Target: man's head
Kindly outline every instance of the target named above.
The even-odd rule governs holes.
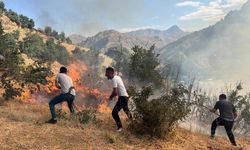
[[[226,100],[227,98],[228,97],[224,94],[222,94],[219,96],[219,100]]]
[[[60,73],[64,73],[67,74],[67,68],[63,66],[63,67],[60,68]]]
[[[1,64],[5,61],[5,57],[1,55],[0,56],[0,64]]]
[[[106,71],[105,76],[106,76],[108,80],[113,78],[114,76],[114,69],[112,67],[108,67],[107,69],[106,67]]]

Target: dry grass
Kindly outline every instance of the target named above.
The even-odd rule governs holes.
[[[78,125],[66,120],[59,120],[58,125],[51,125],[43,123],[50,117],[48,106],[45,104],[25,104],[13,101],[6,103],[1,103],[0,110],[0,149],[75,149],[117,149],[155,149],[178,150],[198,150],[202,149],[219,150],[230,150],[231,148],[227,139],[222,138],[218,138],[215,140],[210,140],[207,135],[191,133],[189,131],[182,129],[178,129],[175,134],[175,136],[170,139],[158,140],[160,139],[152,139],[137,137],[126,131],[126,122],[125,115],[121,116],[125,126],[125,130],[121,133],[117,133],[115,130],[115,125],[110,114],[97,114],[97,120],[98,121],[82,125]],[[240,139],[239,142],[244,148],[244,150],[250,149],[250,139]]]

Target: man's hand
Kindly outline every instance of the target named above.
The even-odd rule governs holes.
[[[112,94],[110,95],[109,100],[111,100],[116,96],[118,95],[117,92],[118,94],[117,89],[118,88],[113,88]]]
[[[110,94],[109,101],[112,101],[113,100],[113,96],[111,95]]]
[[[55,86],[59,89],[61,89],[61,87],[57,80],[55,80]]]
[[[214,109],[209,109],[210,112],[215,113],[217,111]]]

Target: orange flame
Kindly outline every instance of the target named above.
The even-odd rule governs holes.
[[[88,96],[90,95],[94,96],[96,100],[100,100],[101,104],[97,106],[94,106],[94,108],[97,108],[99,112],[104,113],[109,113],[111,112],[111,108],[109,108],[107,104],[108,103],[103,100],[108,98],[109,94],[104,92],[99,89],[83,85],[83,78],[85,74],[88,70],[88,68],[85,63],[84,63],[80,61],[73,63],[68,66],[68,74],[72,79],[74,83],[74,86],[76,90],[78,99],[83,100],[90,97]],[[31,93],[29,89],[33,89],[31,87],[27,87],[20,98],[21,101],[30,103],[34,103],[43,100],[39,100],[39,99],[43,99],[47,100],[49,98],[45,98],[50,95],[52,95],[51,96],[59,93],[60,91],[55,85],[54,80],[55,82],[55,76],[54,76],[47,77],[48,82],[49,81],[47,85],[42,85],[38,84],[35,91],[38,93],[32,94]],[[56,64],[53,68],[55,73],[56,70],[59,70],[60,65]],[[43,97],[39,96],[39,93],[45,93],[43,94],[44,96]],[[93,106],[80,106],[82,108],[91,107]]]
[[[110,107],[109,108],[106,102],[103,103],[98,106],[98,111],[102,113],[111,113],[112,111]]]

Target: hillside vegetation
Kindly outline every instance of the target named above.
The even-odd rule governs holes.
[[[193,106],[194,103],[209,107],[214,99],[198,90],[194,89],[192,84],[186,85],[178,81],[178,76],[175,82],[162,75],[158,55],[155,50],[155,45],[148,47],[133,45],[131,54],[121,46],[121,51],[113,47],[105,54],[99,49],[85,48],[73,45],[68,37],[62,32],[60,33],[50,27],[43,29],[35,29],[33,20],[4,8],[3,2],[0,2],[1,17],[0,36],[0,54],[6,58],[4,62],[0,64],[0,68],[8,69],[1,78],[0,91],[2,96],[0,100],[0,149],[171,149],[175,150],[190,149],[209,149],[213,150],[236,149],[231,147],[227,138],[219,137],[211,141],[207,135],[193,132],[181,128],[177,125],[190,116],[197,118],[208,125],[214,116],[200,106]],[[134,116],[132,121],[127,120],[123,113],[122,118],[124,124],[124,131],[120,133],[116,132],[110,109],[107,103],[110,87],[103,75],[105,66],[114,65],[122,75],[127,86],[131,101],[132,112]],[[79,111],[73,114],[69,114],[64,104],[57,111],[59,120],[57,125],[44,124],[51,117],[47,103],[59,90],[55,88],[54,83],[55,74],[62,65],[67,66],[77,92],[76,101]],[[236,125],[243,135],[249,135],[250,96],[238,94],[242,88],[239,84],[235,90],[229,92],[230,101],[237,105],[237,109],[241,114]],[[249,149],[250,139],[246,137],[237,137],[237,142],[245,149]],[[173,32],[179,36],[179,29],[175,26]],[[144,35],[144,30],[134,34]],[[156,31],[147,31],[154,35]],[[111,33],[116,35],[115,31]],[[154,96],[160,93],[158,97]],[[111,59],[112,55],[115,59]]]

